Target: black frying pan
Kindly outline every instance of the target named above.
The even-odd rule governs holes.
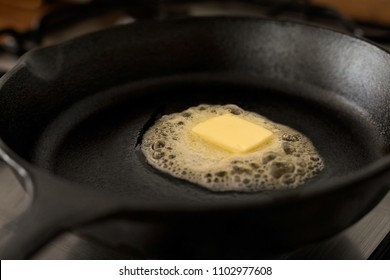
[[[4,230],[0,244],[0,256],[5,259],[28,257],[59,232],[97,220],[118,215],[134,222],[153,224],[152,256],[159,257],[163,250],[168,257],[257,257],[259,251],[291,248],[331,236],[352,224],[373,208],[388,190],[390,175],[390,108],[390,54],[365,41],[325,29],[288,22],[241,18],[203,18],[171,21],[140,22],[88,35],[60,45],[36,50],[25,55],[14,69],[2,77],[0,85],[0,110],[1,156],[15,171],[31,196],[31,204],[24,214]],[[150,167],[137,148],[143,133],[161,114],[176,112],[201,103],[220,104],[233,103],[301,131],[311,139],[325,160],[326,167],[319,175],[296,190],[249,193],[214,193],[188,182],[170,177]]]

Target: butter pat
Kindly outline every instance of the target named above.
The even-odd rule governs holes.
[[[270,140],[273,133],[265,128],[236,116],[231,114],[226,114],[221,116],[215,117],[200,123],[192,128],[192,132],[199,136],[200,138],[209,143],[234,153],[244,153],[256,148]]]

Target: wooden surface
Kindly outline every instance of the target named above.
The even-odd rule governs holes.
[[[311,3],[328,5],[333,7],[345,14],[346,15],[358,19],[371,22],[375,22],[385,24],[390,24],[390,0],[311,0]]]
[[[28,8],[22,8],[18,6],[11,6],[0,2],[0,29],[5,28],[11,28],[15,29],[20,32],[23,32],[33,28],[39,21],[39,20],[47,11],[49,7],[48,5],[41,5],[38,7],[32,9]]]
[[[27,9],[36,9],[42,5],[43,1],[44,0],[0,0],[0,4],[3,4],[9,6]]]

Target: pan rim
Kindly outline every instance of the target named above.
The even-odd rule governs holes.
[[[390,57],[390,51],[377,43],[365,38],[359,37],[349,33],[326,26],[297,20],[281,19],[276,19],[271,17],[239,16],[233,16],[219,15],[217,16],[204,16],[169,19],[157,19],[138,21],[127,24],[115,26],[102,30],[91,32],[87,34],[77,36],[69,40],[56,44],[48,46],[40,46],[29,51],[21,56],[17,61],[14,67],[5,73],[0,79],[0,90],[12,76],[22,68],[27,66],[28,61],[34,54],[43,50],[53,50],[76,43],[81,40],[85,40],[94,36],[117,30],[129,28],[135,28],[139,25],[153,24],[154,25],[169,24],[184,23],[194,21],[215,21],[213,20],[222,21],[241,21],[256,22],[260,21],[274,23],[295,25],[298,26],[303,26],[309,28],[323,30],[327,32],[335,33],[342,36],[346,36],[354,40],[376,48]]]

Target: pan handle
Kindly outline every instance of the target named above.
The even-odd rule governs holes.
[[[30,257],[48,242],[62,232],[93,221],[116,211],[119,205],[110,202],[110,199],[96,193],[89,191],[83,186],[74,185],[56,178],[48,174],[43,171],[30,166],[21,159],[6,147],[4,143],[0,140],[0,157],[14,172],[29,195],[30,199],[30,203],[27,209],[18,217],[0,229],[0,259],[26,259]],[[28,169],[23,166],[29,166]]]

